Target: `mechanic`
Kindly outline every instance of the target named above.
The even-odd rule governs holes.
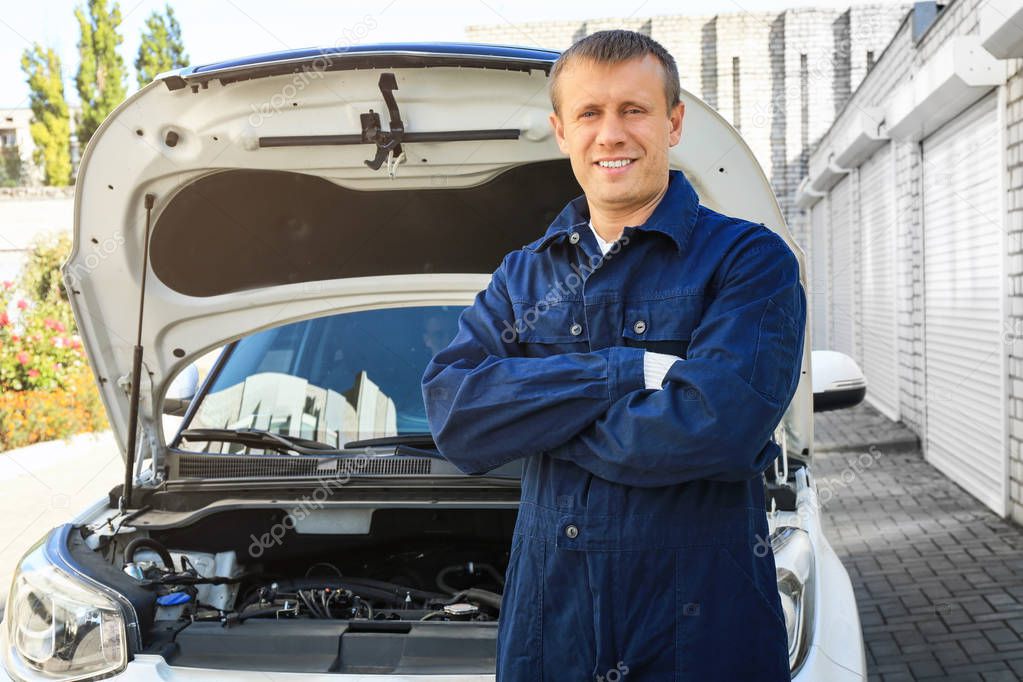
[[[600,31],[578,41],[555,61],[549,80],[554,134],[585,194],[567,204],[541,238],[506,256],[487,287],[461,315],[457,335],[428,365],[422,381],[429,422],[440,453],[466,474],[479,474],[524,457],[520,507],[513,536],[497,642],[497,680],[790,680],[787,637],[769,544],[762,473],[781,451],[772,438],[799,381],[806,311],[797,258],[782,238],[762,225],[705,208],[682,170],[669,170],[669,149],[681,139],[684,110],[675,60],[661,45],[639,32]]]

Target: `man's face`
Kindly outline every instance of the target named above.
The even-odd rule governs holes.
[[[663,66],[652,54],[616,64],[604,64],[578,58],[569,62],[558,78],[559,113],[549,115],[561,151],[569,155],[575,176],[591,205],[599,206],[602,210],[619,212],[641,207],[664,190],[667,184],[668,150],[680,140],[684,105],[679,103],[669,113],[665,95]],[[628,161],[623,167],[606,167],[601,161]]]

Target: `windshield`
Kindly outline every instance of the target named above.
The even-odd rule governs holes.
[[[262,429],[287,436],[314,440],[339,448],[349,441],[429,431],[421,391],[421,378],[430,359],[455,336],[461,306],[430,306],[344,313],[281,326],[240,339],[231,349],[206,392],[198,397],[199,402],[186,428]],[[249,449],[238,443],[191,441],[183,448],[211,452],[232,452]]]

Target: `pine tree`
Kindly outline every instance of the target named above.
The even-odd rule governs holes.
[[[21,66],[26,75],[30,91],[30,101],[33,114],[30,131],[35,144],[34,161],[43,168],[46,185],[65,186],[69,183],[71,171],[70,148],[70,125],[69,109],[65,99],[60,60],[54,49],[45,49],[37,44],[22,54]]]
[[[180,26],[171,7],[167,4],[165,16],[154,10],[146,21],[146,26],[134,65],[136,69],[139,88],[143,87],[164,71],[180,68],[188,65],[188,57],[184,50]]]
[[[76,85],[81,104],[81,114],[77,130],[79,143],[84,147],[106,116],[124,99],[126,94],[124,61],[116,50],[124,39],[117,33],[122,19],[119,6],[115,1],[108,12],[106,0],[86,0],[88,15],[81,6],[74,10],[79,24],[81,35],[78,43],[80,63],[76,79]]]

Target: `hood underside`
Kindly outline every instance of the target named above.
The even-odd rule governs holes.
[[[481,45],[367,45],[345,50],[284,53],[165,74],[121,104],[96,131],[82,160],[76,191],[74,249],[63,269],[72,304],[116,437],[124,455],[129,417],[128,388],[144,269],[148,194],[152,197],[149,258],[141,336],[143,351],[139,460],[166,449],[159,414],[169,380],[200,355],[255,331],[332,312],[410,305],[468,305],[505,253],[539,237],[566,202],[581,193],[548,125],[547,73],[558,53]],[[746,144],[731,126],[700,99],[684,91],[685,115],[682,143],[671,149],[670,165],[683,170],[707,207],[767,225],[787,240],[802,264],[802,253],[789,236],[770,185]],[[809,447],[811,404],[808,336],[802,382],[789,410],[792,433]],[[393,137],[396,108],[403,133],[400,157],[381,149]]]

